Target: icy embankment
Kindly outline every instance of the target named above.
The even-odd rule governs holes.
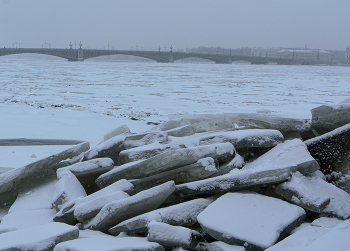
[[[344,119],[344,113],[350,118],[350,109],[344,105],[330,109],[317,109],[317,116],[309,121],[282,118],[267,114],[251,115],[238,114],[191,116],[168,121],[141,133],[134,133],[124,124],[104,136],[102,141],[91,149],[86,142],[62,152],[10,171],[0,174],[0,207],[2,214],[0,228],[0,250],[19,249],[68,251],[73,250],[166,250],[262,250],[350,250],[350,187],[346,186],[349,173],[349,164],[350,145],[343,142],[350,142],[350,121]],[[319,137],[318,128],[329,131]],[[338,126],[335,130],[330,122]]]

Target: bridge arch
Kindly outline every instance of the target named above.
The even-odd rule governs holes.
[[[169,53],[164,52],[144,51],[137,51],[117,50],[107,50],[109,51],[103,50],[84,50],[84,59],[95,58],[95,57],[111,55],[124,55],[133,56],[150,59],[159,62],[165,62],[165,63],[169,62]]]
[[[29,54],[27,53],[34,54],[42,54],[49,55],[66,59],[70,61],[76,61],[78,57],[77,56],[77,52],[76,50],[58,49],[35,49],[37,48],[32,49],[22,48],[18,49],[12,48],[0,48],[0,56],[10,55],[19,54]]]
[[[45,60],[61,60],[65,61],[68,59],[61,57],[40,53],[11,53],[13,54],[1,55],[0,56],[0,61],[3,58],[8,57],[8,59],[22,59]]]

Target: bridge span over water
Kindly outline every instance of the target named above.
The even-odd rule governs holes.
[[[287,65],[292,64],[292,60],[288,59],[284,59],[263,57],[256,57],[233,55],[216,54],[194,53],[177,52],[169,51],[160,51],[116,50],[83,49],[81,48],[77,49],[41,48],[0,48],[0,56],[28,53],[43,54],[64,58],[70,61],[83,61],[86,59],[103,56],[112,55],[130,55],[154,60],[163,63],[170,63],[179,60],[189,58],[197,58],[209,60],[219,64],[228,64],[237,61],[247,61],[253,64],[262,64],[273,63]]]

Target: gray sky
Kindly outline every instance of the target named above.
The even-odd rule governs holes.
[[[204,0],[69,0],[0,0],[0,47],[12,47],[16,40],[23,47],[41,47],[45,41],[53,47],[67,48],[70,42],[83,42],[83,48],[107,48],[108,41],[115,49],[129,49],[137,47],[145,49],[163,47],[173,45],[174,49],[183,49],[202,46],[219,46],[228,48],[251,47],[304,47],[306,43],[309,48],[343,50],[350,45],[350,0]]]

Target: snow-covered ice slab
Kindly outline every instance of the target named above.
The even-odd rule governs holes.
[[[331,228],[320,227],[312,226],[308,226],[304,228],[289,236],[276,244],[265,250],[266,251],[299,251],[306,247],[316,240],[320,238],[331,230]]]
[[[94,200],[108,195],[119,191],[125,191],[133,188],[133,185],[129,182],[125,180],[121,180],[119,181],[114,183],[100,190],[85,197],[81,197],[74,200],[70,201],[63,205],[60,211],[55,215],[54,220],[55,221],[60,222],[64,222],[68,224],[75,224],[76,220],[74,217],[74,211],[76,206],[86,203],[88,203]]]
[[[79,230],[79,238],[77,239],[88,238],[113,238],[115,237],[108,234],[102,233],[103,232],[87,229],[83,230]]]
[[[342,223],[338,225],[330,231],[300,251],[316,251],[314,250],[321,251],[348,251],[350,248],[350,220],[347,220]]]
[[[79,232],[77,227],[68,225],[63,223],[51,223],[47,224],[25,229],[9,232],[0,235],[0,251],[17,250],[25,250],[46,251],[53,250],[56,244],[66,241],[72,240],[78,238]]]
[[[8,192],[7,196],[10,198],[16,198],[18,189],[34,184],[42,184],[43,182],[48,180],[56,175],[56,170],[61,167],[68,165],[65,160],[73,158],[77,156],[81,153],[89,149],[89,144],[90,143],[86,142],[73,147],[60,153],[56,154],[44,159],[35,162],[20,168],[15,169],[4,173],[0,175],[0,197],[5,193]],[[3,203],[1,199],[0,202]],[[0,203],[0,207],[2,206]]]
[[[272,149],[252,162],[249,163],[240,170],[235,169],[225,175],[188,183],[177,185],[175,194],[182,196],[194,194],[212,194],[220,192],[241,190],[249,187],[267,184],[271,184],[285,181],[290,178],[292,172],[299,171],[305,173],[313,172],[319,169],[319,165],[313,158],[308,151],[304,143],[298,139],[294,139],[277,145]]]
[[[231,245],[225,243],[220,241],[215,241],[217,242],[208,243],[200,242],[196,249],[199,251],[245,251],[245,249],[243,246]]]
[[[167,223],[172,225],[189,227],[197,223],[197,218],[198,214],[204,210],[208,205],[215,200],[212,198],[201,198],[171,206],[164,208],[159,209],[137,216],[122,222],[108,230],[112,235],[117,235],[122,232],[134,233],[143,232],[147,231],[147,225],[152,221]]]
[[[31,189],[26,190],[20,192],[17,198],[8,211],[9,213],[20,210],[46,209],[52,209],[52,198],[54,193],[55,185],[59,179],[55,178],[56,179],[51,180],[40,186],[36,186]]]
[[[104,142],[112,138],[121,134],[126,134],[130,133],[130,130],[128,126],[124,124],[125,125],[122,125],[106,133],[104,136],[103,142]]]
[[[234,158],[235,150],[231,143],[222,143],[220,144],[206,145],[197,147],[174,150],[169,151],[148,159],[136,162],[129,163],[116,167],[112,170],[100,176],[95,182],[101,187],[104,187],[121,179],[137,179],[153,175],[179,167],[192,164],[198,161],[200,158],[211,157],[215,160],[225,161]]]
[[[180,198],[188,196],[204,194],[216,194],[231,191],[237,191],[253,187],[264,185],[280,183],[289,180],[292,174],[292,170],[290,166],[281,166],[277,169],[267,170],[251,170],[233,169],[230,173],[223,175],[202,180],[187,183],[176,186],[176,191],[175,189],[174,195]]]
[[[305,144],[299,139],[293,139],[295,140],[290,140],[283,143],[279,144],[275,147],[254,161],[248,164],[243,167],[244,170],[266,170],[277,169],[281,166],[285,166],[288,165],[296,171],[298,171],[304,174],[313,172],[319,169],[319,166],[315,159],[311,156]]]
[[[186,249],[193,249],[197,246],[199,242],[204,241],[204,238],[200,234],[200,233],[194,230],[187,228],[179,226],[174,226],[164,223],[153,221],[148,224],[148,232],[147,239],[152,242],[156,242],[158,243],[167,249],[171,249],[171,248],[179,246]]]
[[[280,238],[284,236],[290,231],[301,224],[305,217],[305,211],[301,208],[297,206],[278,199],[257,194],[251,193],[227,193],[209,205],[204,211],[199,214],[197,218],[204,231],[216,239],[229,244],[244,246],[249,250],[263,250],[275,244]]]
[[[58,244],[53,251],[115,251],[164,251],[163,247],[157,243],[153,242],[149,242],[146,238],[136,237],[128,237],[118,238],[114,237],[110,238],[106,238],[100,237],[102,238],[86,238],[73,240]]]
[[[8,232],[14,231],[18,229],[16,227],[3,224],[0,224],[0,234],[2,234]]]
[[[22,229],[32,227],[49,223],[53,222],[53,216],[55,215],[56,211],[57,210],[51,209],[37,209],[33,210],[21,210],[15,211],[4,216],[1,222],[3,224],[4,224],[16,227],[18,229]]]
[[[313,226],[320,227],[333,228],[343,222],[344,221],[337,218],[325,217],[321,217],[316,219],[310,224]]]
[[[214,159],[209,157],[198,160],[196,163],[167,171],[147,177],[140,179],[130,181],[134,186],[133,191],[129,191],[134,194],[141,191],[163,183],[172,180],[177,184],[180,184],[190,182],[207,178],[219,171],[216,169]]]
[[[159,132],[153,132],[151,133],[145,133],[130,135],[126,137],[123,143],[124,147],[127,149],[143,146],[151,144],[155,142],[163,143],[168,141],[168,137],[165,133]]]
[[[333,216],[343,219],[348,219],[350,216],[350,196],[348,193],[316,176],[310,177],[305,177],[298,172],[293,174],[292,179],[289,181],[281,184],[276,188],[276,192],[292,203],[300,206],[308,210]]]
[[[185,147],[177,144],[173,144],[163,145],[158,142],[154,142],[154,143],[147,145],[133,148],[121,151],[119,155],[120,161],[123,164],[153,157],[164,152],[177,149],[183,148]]]
[[[114,168],[114,163],[112,159],[108,158],[99,158],[77,163],[66,167],[60,168],[57,171],[57,175],[60,176],[63,172],[67,171],[71,171],[75,175],[82,185],[87,193],[90,194],[98,190],[98,186],[95,184],[95,180],[101,175],[109,171]]]
[[[108,140],[92,148],[88,151],[85,152],[84,156],[83,161],[89,160],[97,158],[103,158],[107,157],[112,159],[114,161],[114,165],[119,165],[119,154],[122,150],[126,150],[123,143],[126,136],[127,135],[119,135]]]
[[[103,207],[105,205],[110,202],[121,199],[130,197],[128,194],[122,191],[116,191],[118,192],[111,193],[92,200],[82,204],[76,205],[75,206],[74,212],[74,216],[78,221],[83,222],[97,215],[97,214]]]
[[[60,210],[63,204],[73,199],[75,199],[79,197],[83,197],[87,196],[87,195],[84,189],[79,181],[73,173],[69,171],[64,171],[66,172],[60,172],[60,175],[57,177],[61,179],[55,184],[55,189],[54,194],[52,198],[52,204],[56,209]]]
[[[98,230],[108,234],[108,229],[118,224],[123,221],[144,213],[151,211],[155,209],[175,190],[175,186],[173,181],[168,182],[163,184],[141,192],[131,197],[113,201],[105,205],[101,210],[95,217],[90,220],[86,222],[81,224],[81,229],[87,229]]]
[[[312,116],[312,126],[319,134],[323,134],[331,131],[346,124],[350,123],[350,103],[340,103],[336,105],[323,105],[315,108],[311,110]]]
[[[269,114],[257,113],[224,113],[224,119],[229,122],[234,123],[239,127],[250,128],[273,129],[280,131],[284,133],[288,132],[295,131],[301,132],[309,130],[310,126],[310,121],[307,119],[301,119],[282,117],[274,115]]]
[[[238,150],[246,148],[264,148],[276,146],[278,144],[283,142],[284,138],[281,132],[276,130],[268,129],[248,129],[246,130],[240,130],[224,132],[219,132],[211,133],[207,136],[202,136],[199,140],[199,145],[213,144],[218,143],[222,143],[229,142],[234,145],[235,149]]]

